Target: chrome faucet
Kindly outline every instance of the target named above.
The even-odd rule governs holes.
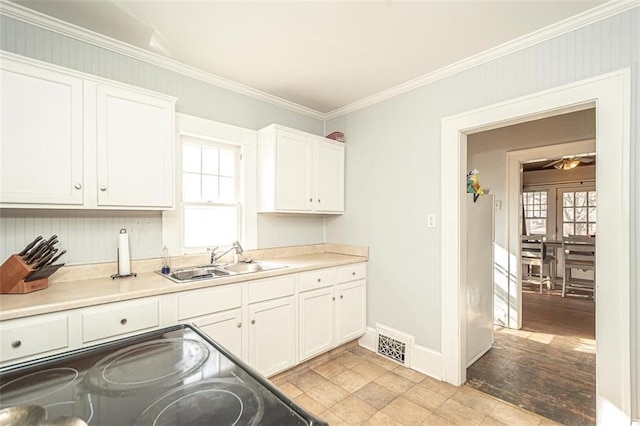
[[[233,250],[235,250],[235,254],[237,255],[241,255],[244,251],[242,247],[238,241],[235,241],[230,248],[221,254],[220,255],[216,255],[216,250],[219,248],[217,247],[211,249],[211,253],[210,264],[214,264],[221,258]]]

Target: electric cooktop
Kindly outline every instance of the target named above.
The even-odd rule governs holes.
[[[192,325],[180,325],[112,342],[0,369],[0,424],[69,425],[267,425],[326,425],[290,400],[267,380]]]

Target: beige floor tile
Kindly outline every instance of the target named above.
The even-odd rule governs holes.
[[[498,400],[484,393],[467,386],[462,386],[457,393],[450,398],[468,407],[487,415],[498,404]]]
[[[545,418],[541,418],[539,425],[540,426],[562,426],[562,424],[554,421],[550,419]]]
[[[338,375],[331,378],[330,381],[346,390],[351,393],[353,393],[367,384],[371,382],[371,380],[361,376],[358,374],[350,370],[346,370]]]
[[[351,370],[362,376],[371,380],[374,380],[390,371],[370,361],[366,360],[361,363],[351,368]]]
[[[401,366],[397,366],[393,371],[395,373],[414,382],[414,383],[418,383],[425,379],[427,376],[415,370]]]
[[[330,382],[325,382],[306,392],[307,395],[319,402],[324,406],[328,408],[332,406],[336,403],[346,398],[350,394],[342,388]]]
[[[314,399],[309,396],[305,394],[302,394],[294,399],[294,401],[306,410],[315,415],[319,417],[321,413],[325,412],[327,407],[325,407]]]
[[[510,425],[505,425],[505,423],[503,423],[489,416],[486,416],[480,424],[480,426],[512,426]]]
[[[448,398],[425,387],[420,384],[416,384],[404,393],[403,396],[423,407],[431,411],[437,410]]]
[[[312,367],[312,370],[324,377],[324,378],[329,379],[341,373],[347,369],[341,364],[333,361],[330,361],[325,363]]]
[[[312,370],[308,370],[301,373],[292,374],[286,379],[290,382],[304,392],[305,392],[327,381],[326,379]]]
[[[351,368],[359,364],[364,361],[364,359],[355,355],[348,351],[344,351],[337,356],[334,360],[342,364],[346,368]]]
[[[425,419],[425,420],[422,424],[422,425],[429,426],[451,426],[456,424],[454,423],[453,423],[434,413],[433,413]]]
[[[406,426],[419,425],[432,413],[430,411],[403,397],[398,397],[384,408],[382,412]]]
[[[395,399],[399,395],[374,382],[372,382],[358,390],[353,394],[369,404],[379,410],[383,408]]]
[[[409,389],[414,386],[414,383],[408,379],[402,377],[392,372],[388,372],[388,373],[382,376],[375,380],[375,382],[398,394],[402,394]]]
[[[327,423],[331,426],[351,426],[351,425],[329,410],[327,410],[319,416],[320,419]]]
[[[368,360],[388,370],[393,370],[399,366],[399,364],[395,362],[389,360],[380,355],[376,355],[376,356]]]
[[[517,425],[521,426],[536,425],[540,424],[541,417],[538,416],[532,413],[499,401],[489,414],[489,416],[503,423],[511,425]]]
[[[371,357],[376,356],[375,352],[360,346],[355,347],[348,350],[355,355],[366,359]]]
[[[391,417],[384,413],[379,411],[363,424],[363,426],[404,426],[403,424],[398,422]]]
[[[449,399],[437,409],[435,413],[444,418],[456,424],[463,425],[478,425],[484,419],[485,415],[461,404],[453,400]]]
[[[293,384],[291,382],[285,381],[285,382],[277,386],[284,394],[290,398],[295,398],[302,394],[303,392]]]
[[[332,406],[330,411],[332,412],[342,419],[351,424],[360,424],[365,422],[377,412],[375,408],[356,397],[352,395]]]
[[[448,398],[452,397],[459,389],[459,387],[454,386],[448,383],[434,379],[430,377],[426,377],[420,384],[421,385]]]

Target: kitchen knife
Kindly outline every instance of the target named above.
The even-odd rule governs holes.
[[[45,241],[43,241],[37,246],[32,249],[27,256],[26,255],[23,259],[27,264],[31,264],[37,257],[39,255],[46,249],[47,245]]]
[[[40,258],[39,262],[38,262],[34,268],[35,270],[39,269],[48,263],[53,257],[58,250],[59,249],[54,249],[48,253],[46,256]]]
[[[62,250],[60,253],[48,262],[49,265],[53,264],[55,262],[63,255],[67,252],[66,250]]]
[[[62,264],[52,265],[48,265],[41,269],[32,272],[24,278],[24,282],[34,281],[40,279],[47,278],[57,271],[61,267],[65,265],[63,262]]]
[[[42,239],[42,236],[39,236],[30,243],[19,253],[17,254],[20,256],[25,256],[29,250],[33,248],[36,244],[38,241]]]
[[[28,255],[24,260],[25,260],[27,264],[31,264],[37,262],[49,253],[49,252],[58,241],[55,235],[45,242],[39,245],[37,249],[34,250],[32,254]]]

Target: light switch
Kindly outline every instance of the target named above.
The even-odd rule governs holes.
[[[427,217],[427,227],[431,228],[435,228],[436,226],[436,218],[435,214],[429,214]]]

